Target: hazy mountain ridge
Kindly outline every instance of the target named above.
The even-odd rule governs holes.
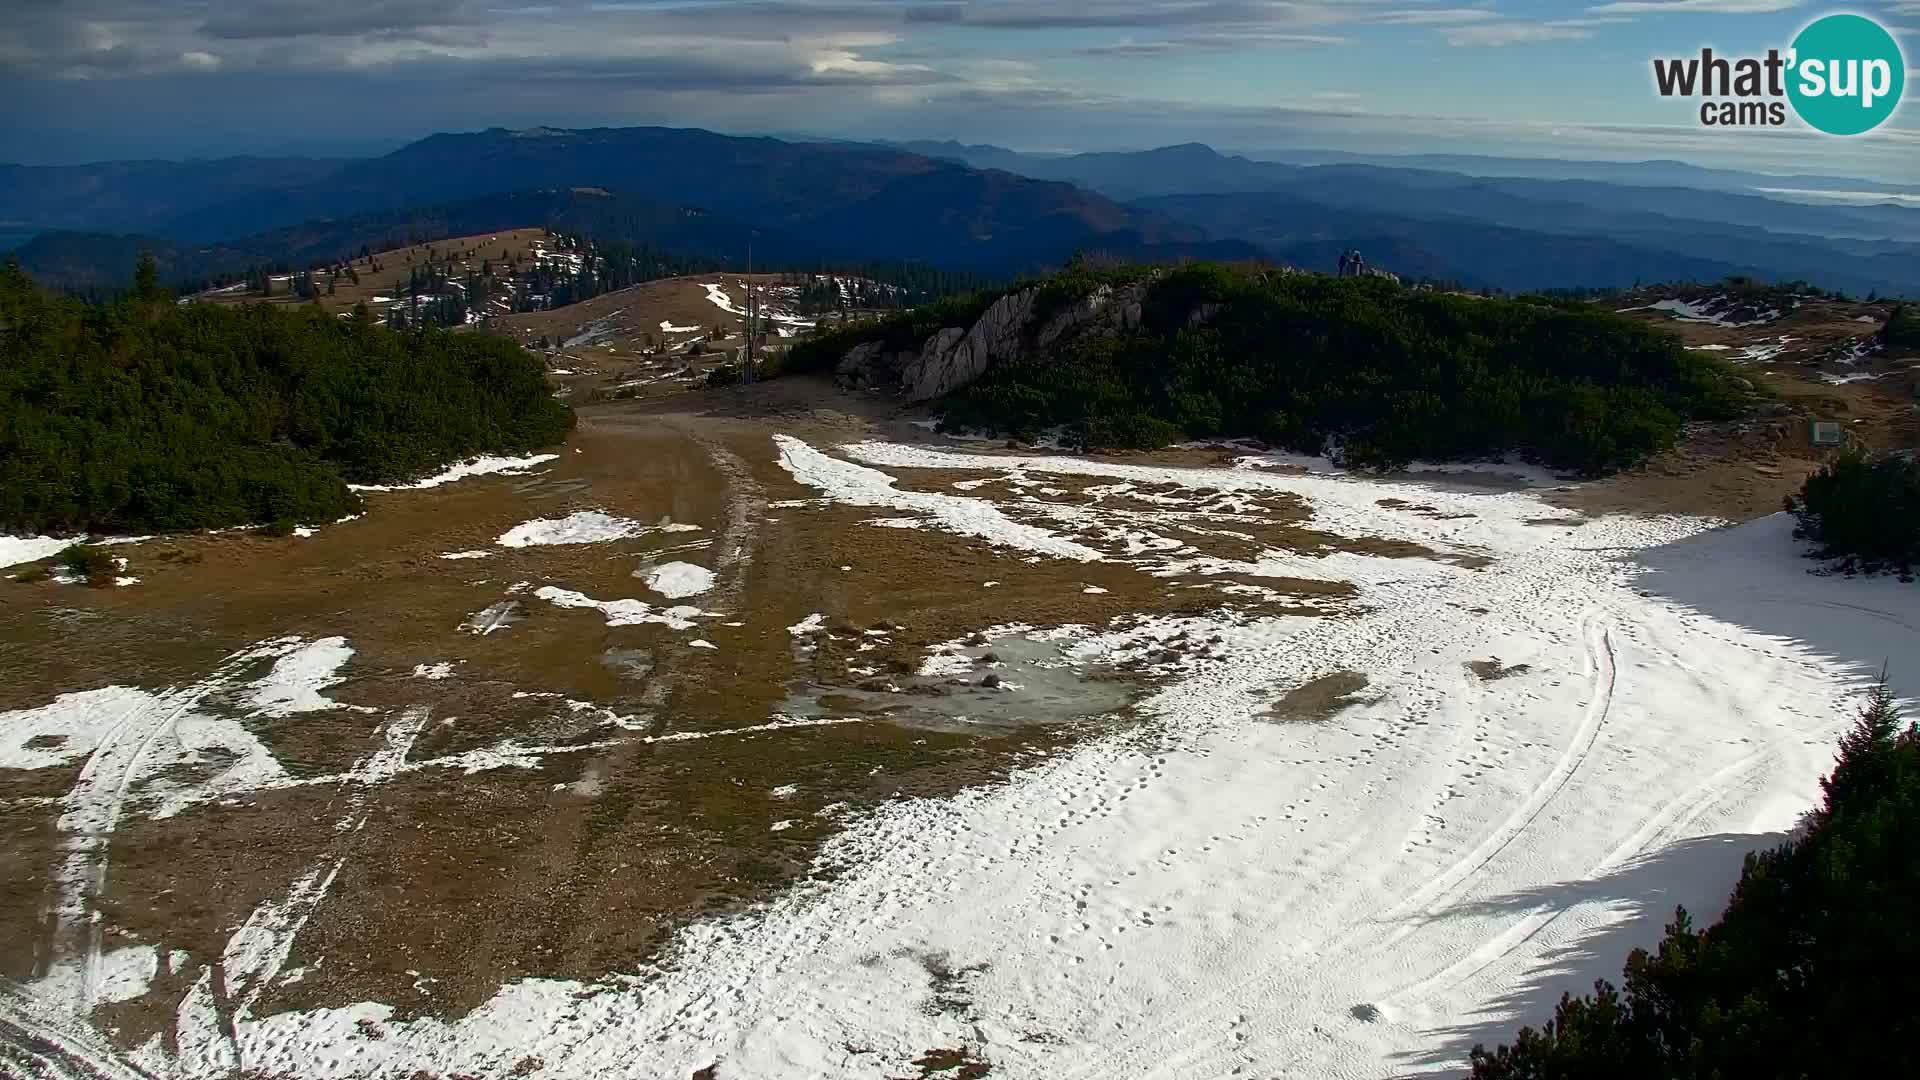
[[[1339,242],[1302,247],[1289,236],[1303,226],[1345,236],[1357,247],[1370,235],[1390,238],[1372,261],[1415,276],[1436,276],[1512,289],[1627,285],[1636,280],[1684,279],[1706,273],[1742,273],[1773,279],[1802,278],[1855,292],[1920,292],[1920,209],[1894,205],[1848,206],[1799,203],[1736,191],[1653,185],[1670,171],[1650,162],[1639,186],[1588,179],[1501,178],[1363,163],[1293,165],[1228,155],[1194,142],[1137,152],[1102,152],[1066,156],[1020,155],[1009,167],[1037,176],[1066,180],[1260,244],[1276,257],[1322,267]],[[961,159],[1006,161],[1009,150],[927,143]],[[1462,223],[1477,223],[1518,247],[1495,252],[1459,230]],[[1222,215],[1222,200],[1179,201],[1182,196],[1243,196],[1236,211]],[[1245,218],[1256,204],[1284,209],[1255,222]],[[1515,259],[1516,250],[1539,253],[1529,260]],[[1844,178],[1799,178],[1848,183]],[[1237,232],[1252,224],[1259,234]]]
[[[1271,258],[1331,270],[1340,251],[1359,246],[1372,263],[1408,275],[1516,290],[1562,287],[1624,287],[1643,280],[1680,280],[1739,273],[1774,280],[1804,279],[1857,293],[1920,293],[1920,208],[1812,205],[1735,192],[1572,179],[1500,178],[1373,164],[1295,165],[1224,154],[1197,142],[1146,151],[1049,156],[947,141],[885,145],[740,138],[684,128],[504,130],[435,134],[381,157],[341,163],[272,159],[197,196],[183,190],[209,163],[181,163],[170,181],[161,163],[120,163],[160,177],[154,199],[133,210],[111,197],[84,231],[120,233],[119,250],[153,246],[168,266],[232,269],[234,260],[287,262],[337,256],[343,238],[377,247],[428,238],[436,211],[465,205],[462,223],[436,235],[542,225],[594,232],[606,239],[722,254],[757,234],[765,265],[898,258],[1002,275],[1055,267],[1078,249],[1146,260]],[[116,248],[100,238],[56,235],[27,246],[22,253],[48,281],[121,280],[125,266],[87,265]],[[80,217],[72,176],[117,176],[129,169],[105,164],[64,171],[12,169],[0,182],[48,187],[21,202]],[[593,189],[636,209],[613,217],[574,206],[562,210],[529,194]],[[1641,180],[1674,175],[1673,163],[1641,163]],[[533,201],[487,203],[517,192]]]
[[[199,208],[253,193],[322,181],[350,163],[342,159],[239,157],[219,159],[179,161],[116,161],[74,166],[32,166],[0,164],[0,229],[21,232],[60,229],[92,231],[151,231]]]
[[[321,219],[211,244],[190,244],[155,235],[57,231],[38,236],[14,252],[22,267],[44,285],[73,290],[112,288],[124,283],[142,252],[153,252],[163,280],[178,284],[234,276],[253,266],[294,269],[351,258],[362,250],[382,251],[451,237],[532,227],[597,236],[605,240],[645,245],[687,256],[737,259],[751,236],[768,259],[798,259],[812,250],[774,229],[760,230],[733,217],[594,189],[568,188],[503,193],[439,205],[377,212],[336,219]]]
[[[695,236],[695,243],[727,243],[744,250],[748,231],[765,232],[767,257],[812,262],[835,259],[904,258],[1011,273],[1059,262],[1079,248],[1105,249],[1131,258],[1254,257],[1258,250],[1139,210],[1071,185],[975,169],[896,150],[848,145],[789,143],[767,138],[741,139],[692,129],[505,130],[431,136],[384,157],[346,164],[319,183],[252,192],[194,209],[151,231],[178,247],[223,245],[297,226],[448,204],[530,189],[596,188],[630,199],[733,217],[744,223],[734,236]],[[476,222],[467,231],[547,223],[534,213],[525,219]],[[668,244],[676,238],[628,230],[616,239]]]

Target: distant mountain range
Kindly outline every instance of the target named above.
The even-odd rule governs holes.
[[[184,163],[140,162],[54,168],[0,167],[0,240],[45,232],[19,250],[23,264],[67,282],[123,280],[128,252],[151,246],[181,276],[233,270],[234,261],[321,261],[390,238],[399,243],[457,233],[543,225],[694,254],[726,255],[753,235],[767,265],[898,258],[1009,276],[1060,264],[1078,249],[1135,259],[1268,258],[1330,270],[1340,250],[1359,247],[1372,264],[1410,275],[1511,290],[1616,286],[1743,274],[1774,280],[1802,279],[1855,293],[1920,294],[1920,208],[1897,205],[1813,205],[1751,193],[1756,181],[1826,186],[1864,183],[1843,178],[1762,176],[1668,162],[1620,164],[1425,157],[1395,163],[1291,163],[1224,154],[1197,143],[1123,154],[1035,155],[982,145],[806,143],[663,128],[503,131],[433,135],[382,157],[358,160],[256,158]],[[1499,176],[1405,166],[1413,162],[1536,173]]]
[[[574,222],[579,208],[557,208],[551,196],[523,196],[524,221],[502,220],[507,205],[475,202],[513,193],[597,191],[642,214],[593,211],[603,239],[660,245],[731,245],[743,255],[748,232],[765,231],[767,257],[809,262],[911,258],[945,266],[1011,274],[1061,263],[1076,250],[1096,249],[1138,259],[1255,258],[1259,250],[1076,186],[969,167],[897,150],[734,138],[691,129],[505,130],[432,136],[383,157],[327,167],[319,177],[285,179],[288,161],[225,163],[264,177],[259,184],[230,183],[208,196],[194,180],[217,162],[180,165],[177,183],[149,169],[136,240],[169,247],[177,265],[221,265],[227,251],[261,252],[279,229],[341,237],[340,221],[357,230],[413,221],[419,208],[452,208],[455,217],[495,228]],[[43,207],[46,224],[75,229],[72,192],[96,169],[103,185],[120,167],[75,170],[13,169],[14,188],[31,195],[21,205]],[[75,248],[103,249],[98,236],[42,235],[21,251],[29,269],[61,260],[73,271]],[[130,219],[111,204],[84,227],[99,233]],[[698,218],[706,226],[689,233],[686,224]]]
[[[1894,196],[1920,195],[1920,183],[1893,183],[1822,174],[1776,174],[1706,167],[1673,160],[1615,161],[1550,159],[1448,154],[1390,155],[1319,149],[1240,150],[1231,154],[1254,162],[1296,165],[1363,164],[1392,168],[1455,173],[1472,177],[1587,180],[1627,186],[1673,187],[1753,193],[1772,190],[1837,191]],[[1059,160],[1081,155],[1024,153],[993,145],[922,140],[878,144],[985,168],[1020,171],[1025,163],[1036,160]]]

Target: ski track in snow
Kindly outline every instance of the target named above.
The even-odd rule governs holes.
[[[88,755],[56,821],[62,855],[54,874],[55,955],[41,993],[65,999],[71,1012],[83,1016],[101,999],[103,927],[92,911],[108,880],[110,839],[139,786],[182,757],[215,747],[226,751],[235,759],[200,787],[203,799],[259,784],[284,774],[258,739],[235,722],[197,714],[202,701],[229,688],[251,665],[271,657],[275,666],[253,686],[248,700],[257,715],[279,716],[335,707],[317,692],[336,681],[334,671],[352,655],[339,637],[310,642],[284,637],[230,655],[212,677],[190,686],[156,693],[114,687],[79,695],[65,695],[48,708],[0,714],[0,729],[19,736],[22,747],[33,734],[67,735],[66,749]],[[157,816],[167,816],[179,809],[162,783]],[[106,704],[115,718],[102,723],[96,710]]]
[[[738,916],[692,922],[675,937],[671,966],[587,983],[528,978],[458,1019],[399,1018],[380,1002],[256,1017],[247,1010],[347,856],[357,804],[350,802],[340,849],[249,920],[228,944],[230,1027],[216,1025],[211,987],[197,984],[180,1009],[176,1077],[220,1077],[236,1067],[317,1077],[468,1073],[498,1077],[535,1055],[549,1076],[678,1076],[714,1065],[719,1078],[896,1077],[933,1047],[967,1047],[1002,1077],[1060,1079],[1274,1075],[1352,1080],[1460,1071],[1467,1047],[1545,1018],[1559,994],[1616,974],[1628,948],[1656,940],[1675,903],[1715,918],[1748,850],[1773,844],[1811,804],[1877,656],[1920,653],[1920,596],[1894,584],[1807,576],[1781,516],[1722,531],[1696,519],[1610,517],[1545,529],[1526,520],[1566,516],[1527,494],[1466,493],[1247,469],[1181,470],[1056,458],[1010,458],[868,443],[844,449],[859,465],[780,437],[780,464],[831,501],[915,513],[912,520],[1055,560],[1130,562],[1149,573],[1336,576],[1356,583],[1361,596],[1324,616],[1123,618],[1107,628],[996,628],[1064,643],[1075,657],[1152,655],[1177,633],[1223,638],[1211,655],[1181,659],[1140,707],[1144,723],[1023,768],[1007,784],[884,804],[826,843],[813,878]],[[1436,560],[1277,553],[1232,566],[1160,544],[1149,513],[1066,507],[1045,514],[1061,531],[1016,522],[989,499],[896,490],[883,465],[1066,475],[1213,490],[1168,513],[1244,514],[1262,494],[1296,493],[1312,503],[1315,528],[1490,553],[1497,564],[1478,571]],[[385,746],[338,782],[353,792],[417,768],[509,767],[573,747],[500,747],[451,759],[407,761],[423,711],[384,727]],[[1335,671],[1365,674],[1368,685],[1327,723],[1286,722],[1262,715],[1290,688]],[[540,599],[651,622],[666,617],[639,601],[601,601],[547,587]],[[827,721],[775,717],[768,724],[650,741],[733,735]],[[1379,507],[1388,495],[1469,517],[1431,517]],[[1466,665],[1496,657],[1507,673],[1484,680]],[[319,690],[296,662],[279,684]],[[1067,535],[1097,536],[1122,553],[1108,556]],[[818,614],[789,628],[797,639],[822,629]],[[1792,607],[1791,621],[1769,620],[1768,604]],[[148,719],[102,745],[148,732]],[[64,1052],[86,1058],[84,1032]]]

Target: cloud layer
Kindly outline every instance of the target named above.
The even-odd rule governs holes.
[[[0,26],[0,93],[49,128],[84,131],[110,128],[288,130],[337,139],[495,125],[668,123],[753,131],[949,136],[1058,148],[1238,137],[1242,146],[1352,135],[1401,123],[1410,139],[1452,130],[1603,131],[1650,117],[1640,74],[1621,62],[1615,98],[1488,95],[1488,80],[1551,88],[1555,62],[1528,54],[1614,37],[1620,54],[1648,56],[1661,26],[1796,17],[1799,0],[1609,0],[1548,4],[1495,0],[331,0],[14,0]],[[1915,0],[1883,4],[1890,21],[1920,23]],[[1130,138],[1117,117],[1139,124]]]

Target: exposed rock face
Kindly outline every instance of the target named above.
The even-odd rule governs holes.
[[[1035,327],[1035,306],[1041,291],[1036,287],[1009,294],[993,304],[971,327],[946,327],[925,341],[918,350],[886,351],[879,342],[858,345],[844,355],[835,370],[839,379],[849,386],[895,388],[907,401],[920,402],[943,396],[974,381],[993,364],[1038,357],[1070,335],[1080,332],[1120,332],[1140,325],[1145,284],[1118,291],[1105,287],[1048,315]]]

